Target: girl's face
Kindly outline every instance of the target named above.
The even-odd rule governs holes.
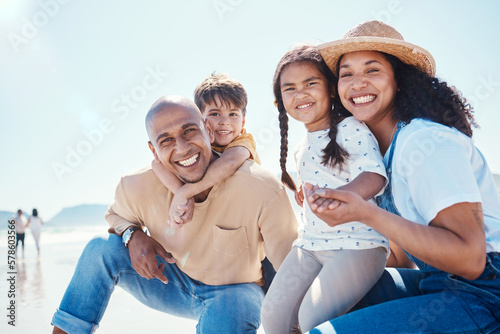
[[[341,101],[344,107],[353,114],[355,118],[366,123],[368,126],[373,125],[388,116],[392,117],[395,105],[395,99],[397,91],[397,85],[392,67],[388,61],[381,53],[374,51],[360,51],[344,54],[340,62],[339,71],[338,91]]]
[[[305,124],[307,131],[312,132],[322,130],[329,129],[330,125],[331,99],[331,92],[326,78],[321,74],[313,63],[305,61],[287,65],[282,72],[280,78],[280,87],[284,106],[286,111],[292,118]]]

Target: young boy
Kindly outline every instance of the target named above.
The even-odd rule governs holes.
[[[153,170],[160,181],[171,191],[175,193],[171,206],[169,223],[173,226],[180,227],[191,220],[194,208],[193,196],[209,188],[231,176],[247,159],[251,159],[260,164],[256,149],[256,144],[251,134],[247,133],[244,128],[247,102],[247,96],[246,92],[241,84],[227,75],[214,73],[205,79],[196,89],[194,93],[194,100],[205,119],[210,125],[215,138],[211,148],[220,154],[220,158],[211,164],[206,174],[202,180],[196,183],[188,183],[184,184],[160,163],[153,159],[152,166]]]

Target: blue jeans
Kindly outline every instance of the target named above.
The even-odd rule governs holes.
[[[123,245],[119,236],[110,234],[108,239],[96,238],[89,242],[78,262],[74,275],[52,320],[53,325],[71,334],[92,333],[96,330],[108,304],[111,294],[117,284],[144,304],[157,310],[177,316],[198,320],[197,333],[256,333],[260,325],[260,311],[264,293],[262,288],[254,283],[213,286],[192,279],[185,274],[174,264],[166,263],[164,273],[168,279],[168,284],[164,284],[158,279],[146,279],[139,275],[131,265],[128,249]]]
[[[482,275],[474,281],[468,281],[459,277],[445,273],[429,266],[420,270],[388,268],[375,286],[350,313],[329,321],[308,332],[309,334],[330,333],[485,333],[500,333],[500,253],[489,253],[486,267]]]

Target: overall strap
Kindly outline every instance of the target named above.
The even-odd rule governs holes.
[[[396,144],[396,140],[401,129],[407,125],[407,123],[403,121],[399,121],[397,124],[397,129],[393,137],[390,147],[388,159],[387,168],[386,172],[390,183],[392,171],[392,164],[393,156]]]
[[[397,123],[397,128],[392,140],[389,150],[388,154],[389,154],[386,167],[386,172],[388,180],[388,183],[382,195],[376,197],[377,205],[381,208],[388,211],[400,216],[401,215],[395,204],[394,198],[392,194],[392,176],[391,178],[392,170],[392,161],[396,144],[396,140],[400,131],[407,123],[401,121]]]

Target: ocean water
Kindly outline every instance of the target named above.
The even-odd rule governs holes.
[[[6,231],[0,231],[0,311],[0,333],[6,334],[15,333],[52,333],[51,319],[73,274],[78,259],[86,243],[95,235],[106,235],[107,226],[102,227],[70,228],[47,228],[42,231],[40,256],[38,256],[32,236],[28,230],[25,238],[26,242],[24,257],[19,246],[16,261],[16,279],[15,298],[9,298],[10,283],[6,280],[11,276],[8,264],[8,243]],[[117,287],[112,296],[97,333],[110,334],[144,333],[150,330],[157,331],[161,329],[161,333],[195,333],[196,321],[172,316],[149,308],[143,305],[122,289]],[[15,300],[15,326],[9,325],[9,307],[11,300]],[[264,333],[261,328],[258,333]]]

